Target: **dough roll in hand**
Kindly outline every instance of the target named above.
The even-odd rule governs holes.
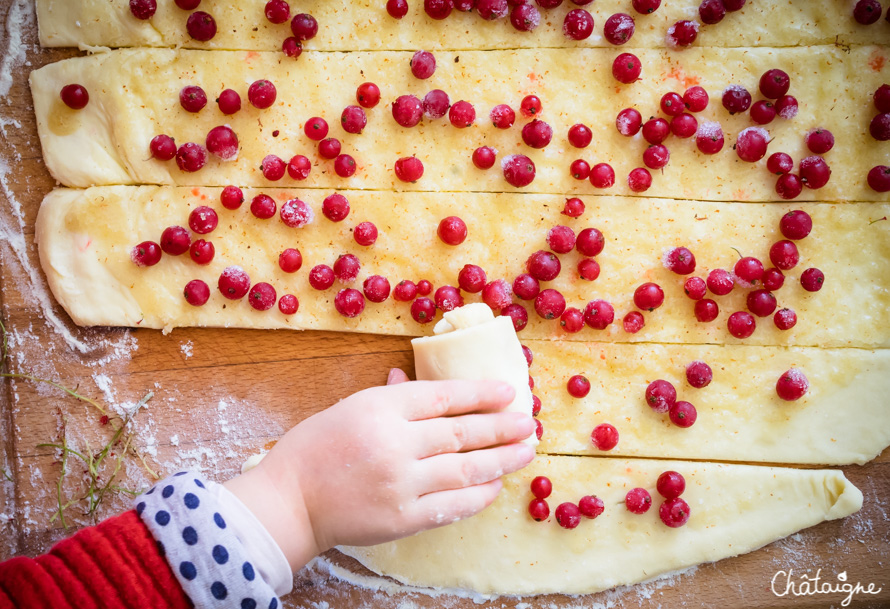
[[[528,382],[528,367],[510,317],[501,316],[496,318],[488,306],[481,303],[473,303],[444,314],[444,319],[435,326],[435,336],[412,339],[417,380],[496,380],[505,382],[513,386],[516,392],[515,398],[506,410],[532,415],[532,396]],[[533,433],[525,442],[535,446],[538,441]]]

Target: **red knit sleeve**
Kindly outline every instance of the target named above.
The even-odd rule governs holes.
[[[163,550],[134,511],[130,511],[84,530],[54,546],[48,554],[32,559],[20,557],[0,563],[0,609],[70,609],[140,609],[146,607],[158,609],[186,609],[192,606],[165,560]]]

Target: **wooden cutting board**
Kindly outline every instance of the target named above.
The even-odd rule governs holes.
[[[244,458],[271,444],[284,430],[357,390],[383,383],[389,368],[398,366],[413,374],[409,340],[397,337],[313,332],[274,332],[186,329],[165,336],[156,331],[74,328],[49,296],[33,245],[33,225],[41,199],[55,184],[42,162],[27,79],[30,70],[77,54],[76,50],[39,50],[33,21],[20,28],[3,28],[4,67],[13,79],[5,104],[0,104],[0,170],[5,169],[0,197],[0,315],[11,336],[8,372],[37,375],[75,389],[108,408],[132,406],[150,390],[155,395],[133,419],[130,440],[151,469],[163,474],[184,468],[198,469],[220,481],[235,475]],[[883,588],[878,595],[856,594],[850,607],[890,607],[890,523],[884,503],[890,499],[890,449],[868,465],[843,468],[847,476],[865,493],[863,511],[842,521],[827,522],[749,554],[700,567],[664,580],[580,598],[553,596],[524,599],[499,599],[481,606],[612,607],[824,607],[841,605],[844,594],[777,597],[770,589],[775,575],[792,569],[795,582],[803,573],[836,584],[838,575],[846,572],[847,582]],[[0,486],[0,558],[45,552],[55,541],[92,522],[127,508],[129,499],[123,491],[109,491],[92,516],[84,514],[89,503],[80,500],[64,511],[67,528],[54,518],[61,470],[57,451],[37,445],[65,441],[78,450],[97,453],[111,438],[115,422],[103,426],[100,412],[43,383],[4,379],[0,399],[0,463],[5,477]],[[361,588],[331,576],[329,562],[298,574],[286,607],[478,607],[474,600],[448,596],[431,597],[406,591]],[[154,479],[137,459],[129,454],[113,484],[136,492]],[[85,465],[72,456],[60,490],[65,502],[85,492]],[[121,443],[113,446],[98,481],[104,485],[121,450]],[[331,551],[324,559],[368,577],[358,565]],[[0,21],[6,22],[13,0],[0,1]],[[784,574],[775,579],[777,592],[785,591]],[[28,66],[13,60],[24,51]],[[374,585],[392,586],[392,582],[369,581]],[[16,44],[20,32],[23,48]]]

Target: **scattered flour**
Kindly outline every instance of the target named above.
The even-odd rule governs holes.
[[[182,352],[186,359],[190,359],[193,355],[193,342],[189,340],[185,342],[180,345],[180,351]]]

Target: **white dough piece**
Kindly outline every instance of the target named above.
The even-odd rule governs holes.
[[[565,197],[538,195],[461,193],[398,193],[342,191],[352,205],[349,218],[336,224],[320,214],[321,202],[331,191],[276,189],[264,190],[279,203],[298,196],[315,210],[315,221],[302,229],[289,229],[277,218],[259,221],[247,209],[257,190],[245,189],[246,204],[234,212],[221,207],[218,188],[104,187],[82,191],[62,189],[50,193],[43,202],[35,228],[40,257],[54,295],[77,324],[144,327],[169,330],[185,326],[314,329],[409,335],[432,334],[433,324],[420,325],[411,318],[408,302],[368,303],[359,318],[345,319],[334,310],[333,299],[341,284],[322,292],[310,288],[307,273],[317,264],[332,265],[340,253],[355,253],[363,267],[353,288],[375,273],[387,277],[392,287],[403,279],[429,279],[435,287],[457,284],[458,273],[465,264],[481,265],[490,280],[503,278],[510,282],[525,269],[525,261],[534,251],[547,248],[546,231],[562,223],[577,232],[591,226],[602,230],[607,245],[597,259],[603,270],[596,282],[582,281],[574,271],[581,257],[576,251],[560,256],[563,270],[556,280],[542,285],[562,291],[569,306],[583,308],[590,299],[606,299],[615,305],[616,322],[603,331],[588,329],[568,335],[556,321],[539,319],[531,302],[519,301],[529,312],[529,324],[519,335],[521,340],[548,338],[581,341],[735,344],[876,348],[890,345],[890,221],[871,222],[890,214],[888,204],[733,204],[620,197],[589,197],[583,218],[572,219],[560,214]],[[815,221],[812,233],[798,244],[801,264],[787,273],[785,286],[776,293],[780,306],[795,309],[799,323],[790,331],[780,332],[769,318],[757,318],[757,331],[743,342],[730,336],[725,325],[731,312],[744,310],[747,291],[739,288],[717,300],[722,311],[715,323],[696,322],[692,303],[683,292],[684,279],[662,267],[664,251],[683,244],[695,253],[699,277],[716,268],[731,269],[740,256],[733,248],[767,262],[770,244],[782,238],[778,228],[781,215],[794,208],[805,209]],[[214,262],[202,268],[184,256],[164,256],[157,266],[139,269],[130,260],[130,249],[144,240],[158,241],[168,225],[187,226],[190,209],[207,204],[219,213],[219,227],[205,238],[215,243]],[[255,312],[245,299],[236,302],[225,299],[216,290],[218,275],[229,265],[241,265],[255,282],[271,282],[279,294],[292,293],[300,299],[299,312],[287,318],[276,309]],[[665,290],[665,305],[646,315],[646,326],[634,335],[624,332],[620,319],[633,308],[634,288],[646,281],[655,281]],[[458,247],[447,246],[436,237],[438,221],[449,215],[461,216],[468,226],[468,239]],[[188,306],[181,293],[185,285],[197,277],[211,286],[211,300],[203,307]],[[361,221],[374,221],[381,235],[369,248],[357,246],[350,231]],[[295,246],[303,253],[303,269],[289,276],[278,267],[279,252]],[[819,293],[804,292],[799,283],[800,273],[807,267],[821,268],[827,280]],[[481,301],[479,295],[464,294],[466,303]]]
[[[664,2],[656,13],[644,17],[631,10],[628,0],[600,0],[583,7],[592,13],[596,26],[592,37],[576,43],[563,34],[562,25],[566,12],[577,7],[567,2],[555,10],[542,10],[541,25],[532,33],[516,32],[505,19],[498,22],[485,22],[475,13],[466,14],[455,11],[446,21],[434,21],[424,13],[421,0],[411,3],[408,15],[400,21],[389,17],[383,1],[373,0],[343,2],[316,2],[292,7],[292,12],[309,11],[319,22],[318,37],[304,44],[307,49],[332,50],[469,49],[536,47],[581,47],[609,45],[602,35],[602,25],[610,15],[620,12],[631,13],[636,20],[636,34],[623,48],[664,46],[664,34],[673,22],[697,17],[698,0],[672,0]],[[185,25],[188,14],[167,1],[158,2],[158,11],[150,21],[139,21],[130,14],[127,0],[36,0],[42,46],[161,46],[209,49],[236,49],[278,51],[284,38],[291,34],[287,24],[273,26],[263,15],[264,0],[203,0],[199,9],[212,14],[218,23],[218,34],[206,44],[189,38]],[[793,46],[821,44],[877,43],[887,39],[880,23],[863,27],[854,21],[849,0],[751,0],[740,12],[728,14],[720,25],[702,28],[696,44],[703,46]]]
[[[545,431],[538,451],[554,454],[676,458],[731,461],[837,465],[869,462],[890,444],[890,413],[885,396],[890,395],[890,350],[788,348],[740,346],[624,344],[527,341],[535,356],[530,372],[535,380],[534,392],[543,402],[539,416]],[[694,404],[698,415],[694,426],[685,429],[672,425],[667,414],[656,413],[645,403],[645,387],[658,378],[673,383],[680,399]],[[806,395],[793,403],[781,400],[775,390],[779,377],[793,367],[802,372],[810,383]],[[594,426],[607,422],[619,429],[619,444],[606,454],[594,448],[590,437]],[[713,369],[713,380],[706,388],[696,389],[686,381],[685,367],[696,360],[705,362]],[[591,382],[591,392],[584,398],[572,398],[565,387],[569,377],[583,373]]]
[[[532,396],[528,384],[528,367],[511,320],[507,317],[495,317],[491,309],[483,303],[473,303],[444,314],[444,319],[435,326],[435,336],[412,339],[417,380],[499,380],[510,384],[516,391],[515,399],[505,410],[532,415]],[[524,441],[533,446],[539,443],[534,433]]]
[[[267,453],[260,453],[252,455],[242,464],[241,469],[241,474],[245,474],[259,465],[260,463],[265,457]]]
[[[809,154],[803,136],[817,126],[831,130],[837,143],[825,157],[832,169],[831,181],[821,190],[804,189],[799,200],[842,201],[889,200],[867,186],[866,175],[874,165],[890,164],[890,143],[876,141],[867,133],[874,111],[872,93],[890,78],[887,47],[856,47],[848,52],[832,45],[808,48],[692,49],[683,53],[640,49],[644,71],[640,81],[628,86],[616,85],[610,66],[621,49],[555,49],[441,52],[435,76],[421,82],[409,72],[410,52],[304,53],[298,61],[285,61],[279,53],[127,50],[61,61],[31,72],[30,80],[46,166],[61,184],[78,187],[111,184],[243,185],[272,186],[259,169],[264,157],[273,153],[286,161],[296,154],[306,155],[314,165],[304,187],[393,190],[499,192],[516,190],[505,181],[500,162],[509,155],[526,154],[537,165],[537,177],[523,192],[628,195],[627,174],[642,163],[647,145],[640,134],[628,139],[617,132],[614,119],[624,107],[637,107],[645,119],[657,114],[661,95],[697,84],[709,91],[711,104],[697,116],[700,123],[717,120],[723,127],[726,143],[722,152],[709,157],[699,152],[693,139],[669,138],[670,164],[653,174],[653,184],[644,196],[724,201],[777,201],[776,178],[766,168],[766,158],[754,164],[741,161],[733,150],[738,132],[752,125],[747,112],[730,116],[720,102],[723,89],[732,84],[745,86],[756,98],[759,78],[769,68],[783,68],[791,77],[791,91],[800,101],[800,114],[792,120],[778,119],[766,126],[771,138],[768,153],[784,151],[798,161]],[[196,173],[182,173],[174,162],[151,159],[148,143],[161,132],[174,137],[177,143],[204,143],[211,128],[228,123],[239,137],[241,149],[237,160],[224,162],[211,156],[206,166]],[[467,100],[476,107],[477,121],[471,128],[457,129],[445,118],[406,129],[394,123],[390,103],[403,94],[422,96],[435,87],[448,92],[452,102]],[[493,106],[507,102],[516,110],[525,94],[537,94],[543,102],[542,118],[554,129],[553,143],[539,151],[521,143],[522,116],[510,130],[494,129],[488,115]],[[356,158],[356,175],[340,179],[303,132],[304,123],[313,116],[323,116],[331,126],[329,136],[342,140],[343,152]],[[367,112],[369,122],[361,135],[345,134],[339,126],[340,112],[355,101],[356,87],[367,80],[380,84],[382,103]],[[592,165],[608,161],[616,172],[616,185],[605,192],[570,176],[570,164],[580,157]],[[247,89],[257,79],[271,79],[279,96],[273,107],[260,111],[248,104]],[[81,111],[69,110],[58,98],[63,85],[77,81],[90,91],[91,103]],[[425,175],[414,184],[399,182],[393,168],[397,159],[415,155],[425,164]],[[185,111],[178,102],[181,88],[197,84],[206,90],[209,103],[198,115]],[[242,95],[242,111],[225,117],[213,101],[223,88],[233,88]],[[568,144],[567,132],[576,122],[588,125],[593,133],[593,145],[581,151]],[[498,150],[498,161],[490,171],[478,170],[471,161],[473,151],[484,144]],[[299,183],[287,176],[276,185],[291,187]]]
[[[585,594],[646,580],[668,572],[745,553],[819,522],[844,517],[861,509],[862,493],[837,470],[805,470],[660,460],[634,460],[539,456],[528,468],[506,477],[504,489],[494,504],[473,518],[398,541],[377,546],[339,548],[373,571],[414,586],[469,589],[484,594],[523,595],[552,593]],[[691,516],[687,524],[677,529],[663,525],[657,512],[662,500],[654,488],[657,477],[665,470],[679,471],[685,478],[687,488],[681,497],[689,504]],[[561,502],[577,502],[583,495],[598,495],[605,503],[605,512],[593,521],[584,518],[574,531],[559,528],[552,513]],[[539,474],[552,478],[554,492],[547,500],[551,509],[551,518],[538,524],[527,513],[530,481]],[[629,489],[642,486],[652,495],[653,507],[643,515],[630,514],[621,503]]]

